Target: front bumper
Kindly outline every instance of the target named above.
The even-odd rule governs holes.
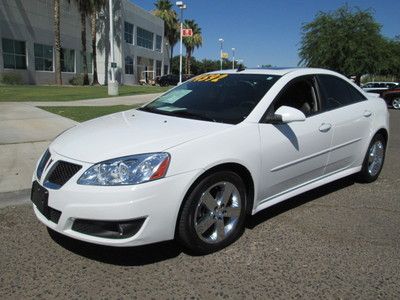
[[[92,186],[78,185],[76,181],[89,166],[88,163],[64,185],[59,189],[48,188],[48,206],[57,211],[61,212],[57,223],[43,215],[34,203],[34,211],[38,219],[48,227],[64,235],[87,242],[112,246],[135,246],[169,240],[174,238],[176,222],[181,204],[186,192],[201,170],[184,173],[142,184],[127,186]],[[84,220],[105,221],[144,220],[139,229],[134,235],[127,238],[109,238],[86,234],[74,230],[74,223],[76,219]],[[33,180],[43,184],[34,174]],[[68,160],[73,163],[77,163],[62,156],[62,160]],[[57,155],[52,155],[53,159],[57,160]]]

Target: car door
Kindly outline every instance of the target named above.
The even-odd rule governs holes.
[[[259,126],[261,142],[261,166],[262,170],[260,196],[263,202],[290,191],[322,176],[327,162],[332,136],[332,131],[326,121],[326,113],[320,113],[319,93],[314,76],[306,76],[296,79],[288,84],[286,86],[272,103],[265,116],[273,114],[282,105],[293,107],[303,111],[306,117],[305,121],[288,123],[272,124],[263,119]]]
[[[370,111],[367,98],[349,83],[338,77],[331,75],[318,75],[318,81],[322,95],[321,100],[322,106],[322,110],[328,113],[329,118],[329,122],[332,126],[333,137],[331,149],[325,173],[326,174],[335,172],[360,165],[364,157],[365,145],[368,141],[372,118],[372,111]]]

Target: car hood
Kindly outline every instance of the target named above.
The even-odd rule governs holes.
[[[124,112],[113,114],[88,121],[81,124],[68,130],[55,139],[55,140],[50,146],[50,150],[54,151],[60,155],[76,160],[92,163],[123,156],[144,153],[159,152],[183,143],[229,128],[234,125],[168,116],[135,110],[129,110]]]

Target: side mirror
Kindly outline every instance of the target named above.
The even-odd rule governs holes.
[[[287,123],[301,121],[305,121],[306,119],[306,115],[305,117],[304,113],[299,110],[292,107],[286,106],[280,106],[275,112],[274,116],[270,117],[267,117],[266,121],[270,123],[276,123],[274,124],[281,123]]]

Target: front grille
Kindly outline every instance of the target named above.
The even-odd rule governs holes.
[[[51,156],[51,155],[48,149],[47,149],[39,163],[37,170],[37,178],[40,180],[43,173],[45,167]]]
[[[32,185],[31,194],[31,200],[42,215],[46,217],[46,218],[56,224],[57,224],[60,218],[61,214],[61,212],[48,206],[48,191],[43,187],[36,181],[34,181]]]
[[[63,161],[57,161],[53,166],[49,172],[48,174],[45,182],[45,186],[55,189],[59,189],[83,167],[80,165],[75,164]]]
[[[146,218],[140,218],[138,219],[129,220],[123,221],[103,221],[80,219],[76,219],[73,224],[72,229],[73,230],[84,234],[103,238],[120,239],[128,238],[133,236],[139,231],[143,224]]]

